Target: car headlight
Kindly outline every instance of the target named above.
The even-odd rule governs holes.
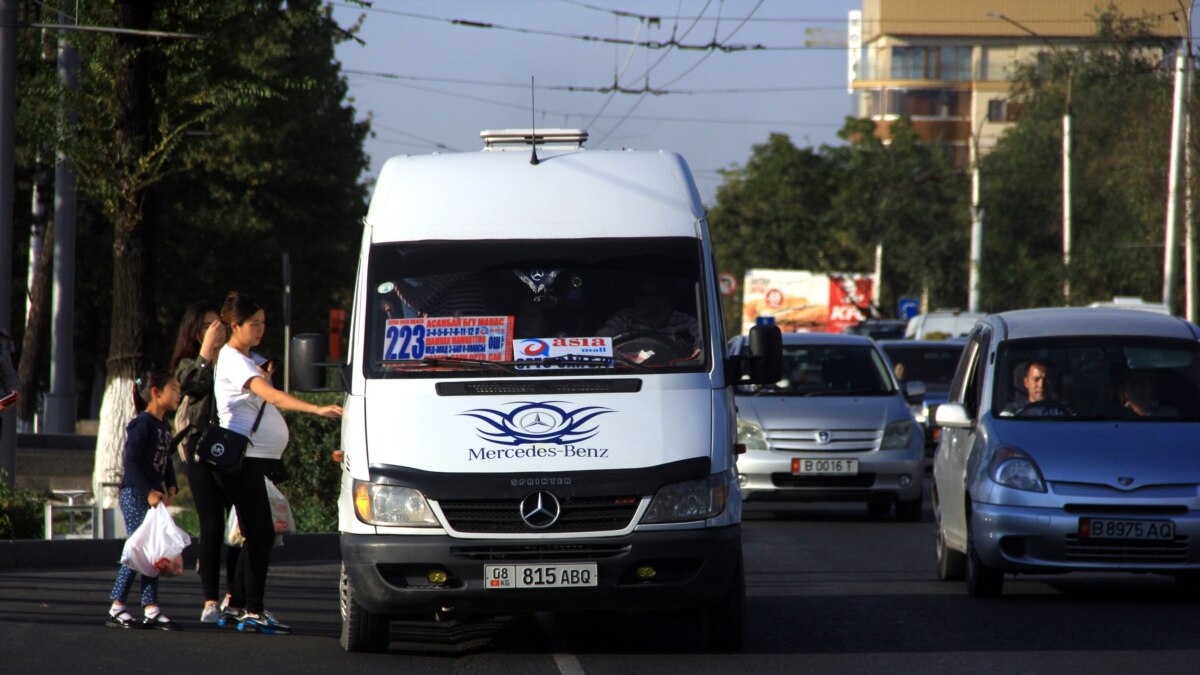
[[[760,426],[750,421],[738,418],[737,423],[737,442],[745,446],[747,451],[767,451],[767,446],[765,436]]]
[[[914,421],[910,420],[902,420],[888,425],[885,429],[881,445],[881,450],[892,450],[908,448],[911,444],[911,441],[916,430],[916,425]]]
[[[437,527],[438,523],[421,492],[411,488],[373,483],[365,481],[355,480],[353,486],[354,505],[357,517],[363,522],[371,525],[419,527]]]
[[[989,474],[996,483],[1014,489],[1042,493],[1046,492],[1045,482],[1037,465],[1032,458],[1022,451],[1014,448],[1006,447],[1001,447],[996,452],[989,467]]]
[[[659,489],[642,519],[641,523],[668,523],[701,520],[717,516],[725,509],[728,493],[728,484],[726,480],[726,472],[712,475],[705,479],[670,484]]]

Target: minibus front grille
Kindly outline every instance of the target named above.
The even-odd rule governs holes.
[[[635,378],[607,379],[590,378],[567,380],[492,380],[474,381],[468,380],[440,382],[434,386],[438,396],[494,396],[592,394],[621,393],[635,393],[641,390],[642,380]]]
[[[623,555],[628,553],[631,547],[626,544],[540,544],[535,545],[452,547],[451,554],[457,556],[483,562],[549,562],[571,560],[587,560],[591,561]]]
[[[629,496],[619,497],[598,497],[562,498],[560,502],[561,512],[552,526],[538,529],[527,525],[520,515],[521,499],[464,500],[441,500],[437,502],[450,527],[457,532],[470,533],[542,533],[619,531],[628,527],[637,509],[641,498]]]

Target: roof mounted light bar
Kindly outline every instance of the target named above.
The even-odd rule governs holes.
[[[484,151],[525,150],[534,145],[549,149],[581,149],[588,138],[588,132],[580,129],[539,129],[535,131],[530,129],[509,129],[505,130],[484,130],[479,133],[484,142]]]

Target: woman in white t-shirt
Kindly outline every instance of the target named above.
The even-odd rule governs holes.
[[[263,608],[265,584],[274,540],[274,527],[264,481],[265,462],[281,458],[288,442],[288,428],[278,408],[334,418],[341,417],[342,409],[336,405],[319,406],[296,398],[271,386],[268,372],[256,365],[250,351],[261,342],[265,327],[265,314],[261,306],[247,296],[232,292],[225,299],[220,318],[229,329],[229,342],[220,350],[214,374],[214,395],[221,426],[249,437],[250,441],[241,472],[222,476],[227,496],[234,504],[245,543],[235,573],[229,604],[218,623],[226,627],[236,621],[243,630],[254,630],[266,633],[288,633],[291,629],[277,620]],[[250,433],[261,406],[263,415],[257,429]]]

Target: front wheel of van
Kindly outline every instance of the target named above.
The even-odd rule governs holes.
[[[720,600],[704,609],[702,617],[704,646],[709,652],[737,652],[742,649],[744,632],[745,581],[742,560],[739,553],[736,569],[728,591]]]
[[[341,569],[339,582],[342,625],[340,644],[346,652],[377,652],[386,650],[389,643],[389,622],[387,618],[367,611],[357,603],[352,582],[343,563]]]

